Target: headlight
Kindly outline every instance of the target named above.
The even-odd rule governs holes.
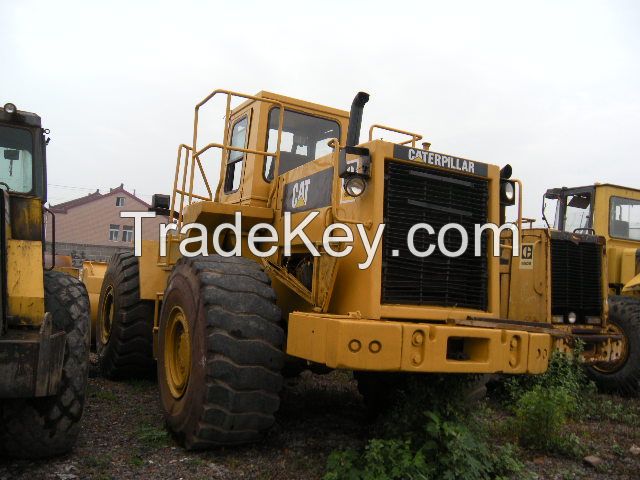
[[[15,105],[11,103],[7,103],[4,105],[4,109],[6,113],[10,114],[14,114],[16,111],[17,110]]]
[[[576,313],[572,312],[571,311],[568,315],[568,320],[570,324],[575,324],[577,319]]]
[[[357,197],[363,194],[366,188],[366,183],[364,179],[357,176],[353,176],[346,179],[345,182],[344,188],[347,194],[353,197]]]
[[[501,194],[503,203],[511,205],[515,204],[515,186],[513,182],[507,181],[503,181],[501,184]]]

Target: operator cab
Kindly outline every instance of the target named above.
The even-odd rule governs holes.
[[[49,132],[41,128],[41,120],[39,116],[33,113],[20,111],[11,103],[7,103],[0,111],[0,189],[10,194],[18,194],[22,196],[36,196],[45,202],[45,146],[48,141],[44,135]]]
[[[605,184],[598,184],[590,186],[571,188],[566,187],[549,189],[544,195],[543,204],[543,218],[551,228],[572,233],[580,233],[605,235],[607,233],[610,238],[632,241],[640,241],[640,201],[637,190]]]

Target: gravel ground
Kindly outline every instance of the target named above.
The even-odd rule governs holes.
[[[149,381],[124,382],[118,383],[99,378],[90,379],[89,395],[81,435],[74,451],[69,455],[49,461],[33,462],[0,459],[0,479],[38,479],[69,480],[89,478],[94,479],[300,479],[310,480],[322,478],[327,456],[333,449],[363,446],[369,430],[363,405],[350,374],[341,371],[322,376],[306,372],[298,378],[286,382],[276,426],[261,443],[240,448],[219,449],[203,452],[187,452],[176,445],[164,431],[156,383]],[[601,396],[601,402],[610,401],[619,413],[612,418],[574,424],[571,428],[588,447],[590,454],[599,456],[603,463],[595,469],[580,461],[523,451],[523,460],[536,479],[596,479],[640,479],[640,450],[633,447],[640,444],[640,401]]]

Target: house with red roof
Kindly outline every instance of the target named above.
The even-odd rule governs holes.
[[[52,226],[55,216],[55,242],[57,255],[70,255],[76,267],[84,260],[107,261],[114,252],[133,249],[134,229],[134,218],[120,218],[120,212],[149,211],[150,205],[140,198],[125,189],[123,184],[103,194],[98,190],[88,195],[49,207],[53,215],[45,215],[47,247],[47,252],[51,252]],[[155,219],[142,219],[142,238],[158,240],[159,236],[159,225],[168,221],[166,216],[157,216]]]

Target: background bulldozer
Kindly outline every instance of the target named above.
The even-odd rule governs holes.
[[[193,143],[179,146],[172,197],[155,195],[152,208],[174,219],[173,230],[159,241],[142,242],[138,257],[133,252],[114,255],[104,275],[88,272],[83,276],[96,305],[96,345],[103,374],[116,378],[151,372],[156,357],[162,406],[168,426],[188,449],[253,441],[274,422],[284,367],[294,365],[318,370],[353,369],[364,397],[395,394],[385,381],[393,373],[487,373],[532,374],[545,372],[554,344],[570,350],[574,334],[555,327],[547,310],[535,318],[502,313],[514,290],[500,288],[504,270],[500,249],[518,254],[513,241],[489,230],[475,236],[474,224],[503,223],[507,206],[515,204],[517,181],[510,179],[510,169],[431,151],[427,142],[417,148],[421,135],[378,125],[371,126],[368,142],[360,143],[362,112],[369,95],[358,93],[349,112],[267,92],[251,96],[217,89],[195,107]],[[225,124],[222,143],[199,144],[199,110],[215,97],[225,100]],[[452,257],[438,250],[426,255],[444,226],[456,221],[469,235],[469,249],[463,249],[462,233],[447,231],[441,236]],[[594,343],[593,358],[604,362],[611,354],[611,337],[602,333]],[[220,182],[212,187],[207,176],[215,166],[205,161],[206,152],[220,151]],[[327,225],[341,223],[341,237],[350,236],[352,240],[339,247],[340,238],[322,244]],[[311,242],[295,237],[289,251],[283,232],[302,225]],[[198,253],[195,223],[202,225],[202,238],[224,232]],[[434,228],[413,231],[416,256],[407,250],[406,238],[414,225],[428,223]],[[378,234],[382,244],[371,257],[357,235],[373,241]],[[405,136],[397,143],[374,139],[375,130]],[[248,237],[257,235],[265,239],[258,251],[249,249]],[[241,216],[240,236],[230,234],[238,212]],[[349,255],[330,255],[329,248],[344,254],[349,246]],[[242,256],[223,254],[241,248]]]
[[[87,381],[89,344],[89,307],[86,289],[80,281],[59,271],[44,270],[43,207],[46,197],[46,130],[41,127],[40,117],[32,113],[20,111],[12,104],[7,104],[0,111],[0,409],[0,455],[36,457],[60,454],[72,448],[79,431],[79,423],[82,415]]]
[[[547,191],[544,198],[543,214],[549,225],[568,237],[584,234],[599,235],[605,238],[608,266],[604,273],[609,305],[610,321],[608,328],[609,332],[623,336],[621,357],[613,363],[596,364],[589,370],[601,389],[638,394],[639,389],[640,369],[640,190],[608,184],[596,184],[590,186],[571,188],[554,188]]]

